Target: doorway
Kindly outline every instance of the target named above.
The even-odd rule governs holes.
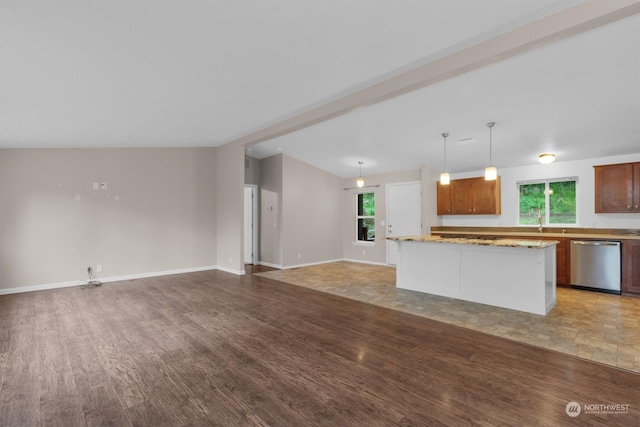
[[[420,235],[422,233],[421,226],[421,200],[422,196],[421,181],[401,183],[387,185],[387,237]],[[396,265],[399,254],[399,243],[387,240],[387,264],[392,265]]]
[[[245,185],[244,192],[244,263],[257,265],[259,263],[258,252],[258,204],[257,195],[258,193],[256,185]]]

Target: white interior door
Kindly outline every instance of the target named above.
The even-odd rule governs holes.
[[[387,184],[387,237],[400,236],[421,235],[421,182],[409,182],[407,183]],[[391,265],[396,265],[399,250],[399,246],[397,242],[387,241],[387,263]]]
[[[253,232],[254,224],[253,220],[254,202],[254,187],[244,187],[244,263],[253,264],[253,248],[254,244],[253,239]]]

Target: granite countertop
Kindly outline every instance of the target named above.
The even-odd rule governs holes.
[[[419,236],[409,236],[387,237],[388,240],[397,241],[425,242],[430,243],[460,244],[471,245],[477,245],[501,247],[517,247],[534,248],[539,249],[554,246],[560,242],[552,240],[538,240],[532,239],[530,240],[502,238],[485,238],[453,237],[426,235]]]
[[[498,231],[476,232],[472,232],[464,231],[463,233],[451,231],[437,231],[433,232],[443,235],[453,234],[457,235],[459,234],[485,236],[485,235],[504,236],[507,238],[511,236],[525,237],[534,239],[537,238],[567,238],[576,239],[619,240],[640,240],[640,236],[636,235],[608,234],[593,234],[571,233],[556,233],[546,232],[542,233],[520,232],[502,232]]]

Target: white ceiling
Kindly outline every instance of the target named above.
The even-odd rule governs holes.
[[[0,0],[0,148],[89,147],[150,147],[217,146],[420,65],[428,63],[577,4],[580,0],[259,0],[224,1],[206,0],[113,0],[106,2],[79,0]],[[442,132],[449,132],[448,156],[450,172],[482,169],[488,161],[488,121],[494,121],[494,164],[499,167],[533,163],[540,151],[553,150],[563,160],[640,152],[640,22],[637,15],[603,27],[254,146],[250,154],[260,158],[281,151],[343,177],[357,175],[357,161],[362,160],[367,174],[414,169],[425,163],[439,170],[442,166]],[[476,145],[458,146],[456,139],[474,136]]]

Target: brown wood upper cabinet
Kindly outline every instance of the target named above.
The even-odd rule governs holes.
[[[452,214],[451,189],[452,188],[451,184],[447,185],[441,185],[439,181],[437,183],[437,215],[448,215]]]
[[[595,172],[595,213],[601,213],[640,212],[640,162],[628,163],[594,166]]]
[[[476,178],[472,178],[452,180],[449,185],[444,186],[437,182],[437,215],[458,215],[501,214],[501,193],[500,176],[494,181],[486,181],[483,176]]]

